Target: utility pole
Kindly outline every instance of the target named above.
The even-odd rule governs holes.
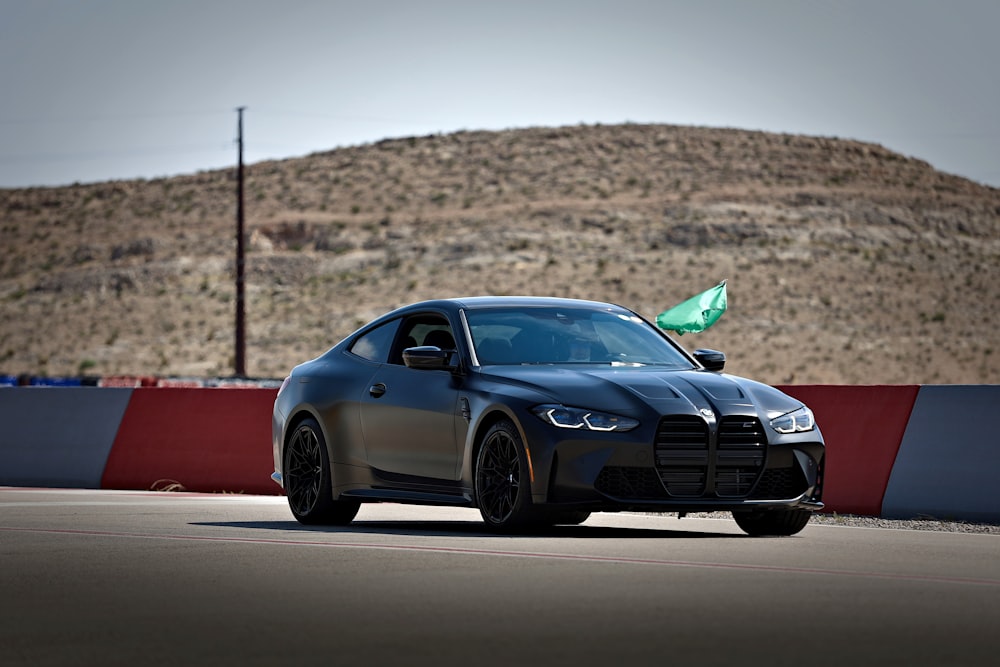
[[[245,354],[245,282],[244,271],[245,267],[244,230],[244,177],[243,154],[243,111],[247,108],[242,106],[237,108],[238,116],[238,152],[237,191],[237,238],[236,273],[235,358],[235,375],[239,377],[246,377]]]

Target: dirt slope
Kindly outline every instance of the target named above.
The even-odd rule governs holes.
[[[1000,191],[944,173],[876,145],[836,139],[720,129],[630,124],[474,132],[390,140],[293,159],[253,164],[246,169],[248,374],[280,378],[293,364],[314,356],[375,315],[417,299],[478,294],[546,294],[616,301],[650,316],[727,277],[731,309],[711,331],[679,339],[688,347],[711,347],[727,351],[730,371],[774,383],[1000,383]],[[0,373],[230,375],[233,361],[235,169],[172,178],[0,191]]]

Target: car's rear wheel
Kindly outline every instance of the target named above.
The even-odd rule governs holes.
[[[345,525],[351,522],[358,512],[360,505],[357,501],[334,500],[332,496],[332,479],[330,463],[322,430],[314,419],[308,418],[298,424],[288,439],[285,451],[285,461],[283,473],[284,486],[291,511],[300,523],[311,525]]]
[[[812,514],[810,510],[792,509],[778,509],[748,512],[733,511],[733,516],[739,527],[751,536],[789,536],[799,533],[808,523]]]
[[[506,531],[527,527],[532,517],[531,493],[527,459],[521,437],[513,422],[502,420],[490,427],[481,440],[476,459],[475,474],[475,500],[485,523],[492,529]]]

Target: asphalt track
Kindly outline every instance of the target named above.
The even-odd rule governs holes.
[[[345,528],[306,528],[294,523],[282,497],[0,488],[0,665],[456,665],[997,665],[1000,654],[1000,536],[811,525],[796,538],[746,538],[731,520],[598,514],[580,527],[561,527],[544,536],[500,537],[484,533],[476,511],[384,505],[364,506],[355,523]]]

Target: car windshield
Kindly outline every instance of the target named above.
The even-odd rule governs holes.
[[[617,309],[540,307],[472,309],[465,313],[480,364],[596,364],[620,366],[643,366],[652,365],[686,369],[695,367],[689,359],[650,325],[628,311]]]

